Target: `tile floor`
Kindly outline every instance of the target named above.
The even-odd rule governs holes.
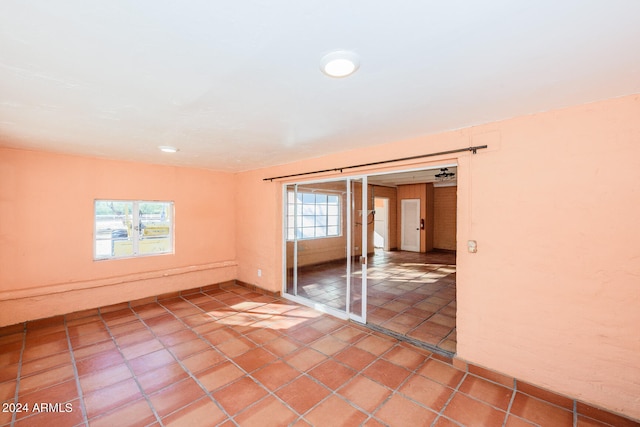
[[[377,248],[374,256],[370,257],[367,273],[367,322],[371,324],[409,338],[435,346],[452,354],[456,352],[456,278],[455,252],[438,252],[420,253],[401,251],[386,252]],[[336,261],[327,263],[300,268],[298,272],[298,295],[340,310],[345,310],[346,296],[345,261]],[[357,289],[353,289],[354,298],[358,297]]]
[[[362,327],[274,297],[265,296],[237,285],[142,303],[122,304],[0,329],[0,400],[4,411],[0,412],[0,425],[35,426],[287,426],[473,426],[609,426],[574,412],[575,405],[551,404],[496,382],[492,382],[452,366],[451,360]]]

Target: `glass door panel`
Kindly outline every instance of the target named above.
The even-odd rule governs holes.
[[[346,260],[348,233],[347,215],[348,209],[347,181],[331,181],[333,182],[311,183],[288,185],[285,190],[286,196],[285,210],[286,214],[286,258],[285,262],[286,278],[286,295],[303,298],[315,304],[319,304],[330,309],[346,313],[347,305],[347,264]]]

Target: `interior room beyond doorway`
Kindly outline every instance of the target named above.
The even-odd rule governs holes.
[[[397,337],[449,353],[456,353],[456,251],[457,171],[455,165],[424,170],[369,176],[365,182],[358,180],[321,182],[287,186],[286,221],[287,227],[285,276],[286,280],[285,295],[308,305],[347,316],[360,306],[362,283],[366,284],[366,305],[362,304],[363,318],[369,326]],[[412,234],[410,245],[402,244],[406,234]],[[407,205],[413,210],[407,215],[402,212]]]

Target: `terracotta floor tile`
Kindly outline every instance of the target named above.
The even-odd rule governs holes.
[[[194,374],[210,368],[226,360],[226,358],[219,352],[213,349],[209,349],[191,356],[183,360],[182,363]]]
[[[111,335],[117,338],[136,333],[146,332],[148,334],[146,339],[152,338],[152,336],[143,322],[137,319],[131,322],[120,324],[115,325],[109,327],[109,331]],[[126,341],[122,341],[123,345],[128,343]],[[135,342],[135,340],[132,341]]]
[[[201,339],[195,339],[189,341],[183,342],[170,347],[170,351],[179,359],[184,359],[190,356],[200,352],[211,348],[210,344]]]
[[[509,404],[513,393],[513,390],[482,379],[473,375],[467,375],[458,390],[476,399],[484,402],[503,410],[507,410]]]
[[[397,345],[383,355],[383,358],[395,364],[406,368],[410,370],[414,370],[420,365],[425,362],[428,356],[420,352],[401,345]]]
[[[139,316],[143,319],[148,319],[166,314],[167,310],[159,304],[154,302],[155,303],[150,303],[138,306],[132,307],[133,311]]]
[[[169,415],[162,420],[165,426],[196,426],[217,425],[228,418],[219,407],[208,397],[204,397]]]
[[[234,364],[228,361],[219,364],[213,367],[197,373],[196,376],[202,385],[206,387],[208,391],[214,391],[220,388],[228,385],[242,377],[245,373]]]
[[[331,317],[325,316],[311,325],[313,328],[325,334],[329,334],[332,332],[341,328],[345,325],[345,322]]]
[[[573,414],[567,410],[521,393],[517,392],[510,411],[515,415],[541,425],[568,426],[572,425],[573,419]]]
[[[300,414],[304,414],[306,412],[331,393],[323,386],[305,376],[301,376],[275,393],[279,397]]]
[[[307,373],[331,389],[334,390],[338,388],[353,377],[356,373],[356,371],[330,359],[326,361],[309,371]]]
[[[564,396],[542,389],[536,386],[530,384],[523,381],[517,381],[517,391],[528,395],[545,401],[564,408],[571,411],[573,410],[573,400]]]
[[[424,408],[409,400],[395,393],[374,415],[388,425],[393,426],[426,426],[431,424],[435,419],[437,415],[436,413]]]
[[[338,391],[338,393],[346,398],[354,404],[368,412],[372,412],[393,393],[387,388],[362,375],[359,375],[354,378]]]
[[[15,398],[15,392],[17,383],[16,379],[12,381],[8,381],[0,383],[0,402],[4,402],[11,399]]]
[[[140,399],[142,395],[137,385],[133,379],[128,379],[123,381],[84,395],[84,399],[88,419],[104,414],[135,400]]]
[[[271,330],[267,329],[258,329],[250,332],[245,335],[252,341],[257,344],[263,345],[267,343],[275,340],[281,337],[281,334],[276,331]]]
[[[70,337],[72,348],[78,348],[83,347],[105,341],[111,340],[111,336],[108,331],[102,330],[94,333],[75,336]]]
[[[410,371],[399,366],[382,359],[378,359],[370,366],[363,371],[363,374],[377,382],[390,388],[393,389],[397,388],[411,373]]]
[[[98,371],[117,364],[124,363],[124,359],[118,350],[110,350],[76,361],[76,366],[79,376],[83,376],[90,373]]]
[[[146,354],[148,354],[164,348],[163,344],[159,341],[155,339],[151,339],[136,343],[121,349],[122,354],[126,359],[131,360]]]
[[[188,405],[204,396],[205,392],[193,379],[188,378],[177,383],[175,383],[149,396],[149,398],[160,417],[165,417],[175,411]]]
[[[277,361],[273,363],[263,367],[252,374],[252,376],[263,384],[269,390],[273,391],[290,382],[301,374],[301,372],[282,361]]]
[[[350,344],[345,342],[331,336],[332,335],[328,335],[324,337],[317,340],[310,345],[310,347],[315,349],[328,356],[334,355],[336,353],[342,350]]]
[[[313,425],[320,426],[352,426],[359,425],[367,419],[367,415],[361,411],[349,404],[345,400],[333,395],[305,415],[305,419]]]
[[[532,423],[531,423],[513,415],[508,415],[505,425],[505,427],[533,427],[537,425]]]
[[[441,415],[438,418],[433,426],[434,427],[460,427],[460,424],[449,419]]]
[[[21,356],[22,342],[16,344],[17,349],[7,348],[3,347],[3,351],[0,355],[0,366],[7,366],[19,363]]]
[[[420,375],[412,375],[407,382],[400,387],[399,392],[409,398],[436,411],[440,411],[444,406],[452,395],[454,390],[441,384]]]
[[[8,381],[12,380],[16,380],[17,378],[19,368],[19,364],[18,363],[6,366],[0,366],[0,382]]]
[[[392,339],[384,338],[374,335],[370,335],[357,342],[355,346],[361,349],[369,352],[377,356],[379,356],[384,353],[396,344],[397,341]]]
[[[257,345],[251,341],[243,337],[238,337],[226,341],[220,344],[214,345],[220,352],[224,353],[227,357],[232,358],[242,355],[248,351],[257,347]]]
[[[477,400],[473,399],[462,393],[456,393],[443,412],[447,417],[469,427],[474,426],[501,426],[505,419],[506,413],[498,410]]]
[[[116,351],[117,353],[117,348],[114,342],[110,340],[79,348],[74,348],[73,350],[74,358],[78,361],[103,353],[111,351]]]
[[[36,390],[52,386],[59,383],[64,382],[70,379],[74,378],[75,373],[71,364],[67,364],[26,377],[20,379],[19,390],[20,395],[27,394]]]
[[[357,371],[361,370],[374,361],[377,357],[372,354],[355,346],[351,346],[333,357],[337,360],[349,366]]]
[[[275,360],[277,358],[273,354],[262,348],[255,348],[233,359],[235,363],[245,370],[246,372],[250,373],[263,366]]]
[[[420,374],[450,387],[455,388],[459,384],[465,373],[461,370],[457,369],[450,365],[440,361],[430,358],[417,372]]]
[[[147,329],[138,329],[132,332],[116,336],[116,341],[121,348],[126,348],[140,343],[144,341],[152,341],[156,339],[151,332]]]
[[[97,371],[91,372],[79,378],[80,383],[83,393],[86,394],[111,385],[132,377],[132,374],[129,368],[124,364],[116,364],[116,365]]]
[[[26,345],[23,352],[22,361],[28,361],[33,360],[49,356],[59,353],[69,351],[69,348],[66,337],[66,336],[57,341],[48,342],[32,345]]]
[[[176,383],[188,377],[187,373],[179,364],[174,362],[163,366],[159,368],[137,376],[138,382],[146,394],[149,395],[174,383]]]
[[[215,400],[219,402],[226,411],[232,416],[265,396],[268,392],[249,377],[243,377],[237,381],[226,386],[212,394]]]
[[[358,328],[348,325],[347,325],[331,333],[331,337],[332,336],[345,342],[352,344],[364,337],[368,333]]]
[[[240,425],[244,427],[276,427],[288,425],[299,417],[274,397],[269,396],[235,417],[235,421]]]
[[[146,400],[141,398],[133,402],[117,408],[106,414],[90,420],[89,423],[90,427],[111,427],[125,424],[132,426],[146,426],[152,424],[156,419],[156,418]]]
[[[129,365],[135,374],[139,375],[171,363],[175,362],[175,360],[169,351],[162,349],[139,357],[129,361]]]
[[[288,331],[286,335],[304,344],[308,344],[320,338],[324,337],[323,333],[309,326],[298,328],[292,331]]]
[[[178,331],[168,335],[164,335],[158,338],[164,345],[170,347],[174,346],[190,341],[198,339],[198,335],[191,330],[186,329],[184,330]]]
[[[266,343],[265,342],[264,347],[274,354],[280,357],[287,355],[300,348],[300,344],[290,338],[282,336],[274,340]]]
[[[93,321],[81,323],[79,321],[77,325],[72,325],[68,324],[67,328],[69,337],[74,337],[82,335],[92,334],[96,333],[107,332],[105,325],[100,321]],[[79,319],[82,321],[87,319]]]
[[[325,355],[315,350],[308,348],[303,348],[290,354],[284,358],[286,362],[299,370],[303,372],[308,370],[317,365],[328,358]]]

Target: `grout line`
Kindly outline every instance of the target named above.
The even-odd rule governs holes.
[[[78,394],[79,399],[80,407],[83,417],[85,424],[88,425],[88,418],[85,405],[84,396],[79,379],[79,376],[77,368],[76,361],[69,333],[66,316],[64,318],[64,326],[70,355],[73,369],[74,373],[74,377]]]

